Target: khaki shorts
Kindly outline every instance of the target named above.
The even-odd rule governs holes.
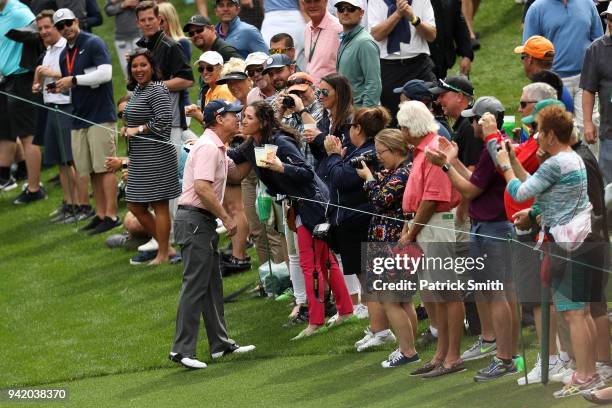
[[[105,166],[105,157],[116,156],[116,140],[115,123],[111,122],[99,124],[104,127],[96,126],[92,126],[88,128],[73,130],[71,132],[71,139],[72,151],[75,164],[78,173],[82,176],[88,175],[92,173],[105,173],[108,171]],[[113,131],[108,130],[113,128]]]

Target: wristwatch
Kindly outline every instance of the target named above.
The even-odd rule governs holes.
[[[503,173],[504,173],[512,168],[512,166],[508,164],[503,164],[505,165],[500,166],[500,168],[502,172]]]
[[[452,166],[452,164],[448,163],[446,163],[441,167],[442,169],[445,173],[449,171]]]
[[[122,160],[122,161],[121,165],[122,169],[126,169],[128,168],[128,164],[127,160]]]
[[[72,76],[72,84],[76,86],[77,84],[77,78],[76,76]]]
[[[138,128],[138,132],[140,133],[144,133],[145,129],[144,125],[140,125]]]
[[[415,17],[411,22],[411,24],[415,27],[417,27],[421,22],[421,18],[417,16],[415,16]]]

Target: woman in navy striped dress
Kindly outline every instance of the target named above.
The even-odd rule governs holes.
[[[169,200],[178,197],[181,193],[178,177],[178,164],[175,150],[170,141],[170,135],[172,119],[172,111],[168,90],[164,84],[158,81],[159,75],[150,51],[137,51],[129,57],[129,84],[133,86],[134,92],[124,112],[126,124],[122,132],[128,140],[128,149],[129,163],[126,196],[128,208],[137,218],[142,225],[159,243],[158,255],[148,264],[157,264],[168,261],[169,257],[174,256],[176,251],[169,246],[170,221]],[[154,215],[149,210],[149,205],[153,209]]]

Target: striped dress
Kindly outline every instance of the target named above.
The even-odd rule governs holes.
[[[137,86],[125,110],[125,116],[128,127],[136,127],[146,124],[150,132],[128,138],[128,144],[129,166],[126,193],[126,200],[130,202],[147,203],[175,198],[181,194],[178,177],[178,164],[176,151],[173,145],[163,142],[169,142],[172,122],[172,109],[168,90],[162,82],[151,82],[143,88]],[[142,136],[148,139],[143,139],[138,136]]]

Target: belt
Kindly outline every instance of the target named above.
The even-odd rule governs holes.
[[[427,57],[427,54],[420,54],[416,56],[411,58],[395,59],[388,59],[384,58],[380,59],[380,63],[382,64],[391,65],[409,65],[414,64],[421,61],[422,60]]]
[[[214,220],[216,220],[216,216],[215,216],[209,211],[205,209],[199,207],[188,205],[178,205],[178,209],[189,211],[199,212],[200,213]]]
[[[407,213],[404,213],[404,217],[406,221],[409,221],[415,218],[416,214],[416,212],[411,212]]]

